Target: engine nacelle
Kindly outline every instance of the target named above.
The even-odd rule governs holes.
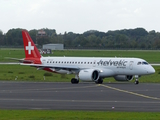
[[[82,69],[79,73],[79,79],[83,81],[97,81],[99,78],[99,71],[98,70],[90,69],[84,69],[83,71]]]
[[[128,81],[132,80],[134,76],[132,75],[116,75],[118,76],[114,76],[114,79],[117,81]]]

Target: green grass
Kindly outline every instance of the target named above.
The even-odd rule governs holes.
[[[6,59],[5,58],[5,57],[18,58],[24,58],[25,56],[24,50],[20,49],[16,50],[12,49],[0,49],[0,62],[7,62],[12,60]]]
[[[36,68],[28,67],[30,66],[11,65],[0,65],[0,67],[3,69],[0,69],[0,79],[3,80],[9,80],[28,81],[52,81],[57,82],[55,81],[62,82],[70,82],[70,79],[74,77],[74,75],[63,75],[51,73],[41,70],[36,70]],[[160,51],[137,51],[119,50],[120,51],[112,50],[67,50],[63,50],[59,51],[57,50],[52,52],[54,53],[50,55],[43,55],[46,56],[73,56],[92,57],[133,57],[142,58],[146,60],[151,63],[160,63]],[[13,60],[5,59],[5,57],[18,58],[23,58],[25,57],[23,49],[0,49],[0,62],[8,62],[12,61],[13,63]],[[147,76],[143,76],[139,79],[141,83],[142,82],[160,82],[159,77],[160,79],[160,68],[158,65],[156,68],[155,66],[156,72],[156,73],[152,75]],[[106,82],[114,82],[116,81],[112,78],[107,78],[103,81]]]
[[[41,71],[43,70],[38,71],[34,68],[28,66],[12,65],[0,65],[0,79],[3,80],[10,80],[29,81],[70,81],[71,78],[75,76],[73,75],[66,75],[52,74],[45,72],[47,71]],[[154,51],[140,51],[120,50],[76,50],[63,50],[59,51],[57,50],[52,52],[54,53],[50,55],[43,55],[46,56],[73,56],[92,57],[133,57],[142,58],[146,60],[151,63],[160,63],[160,51],[152,50]],[[5,57],[18,58],[23,58],[25,57],[23,49],[0,49],[0,62],[8,62],[12,61],[13,63],[13,60],[5,59]],[[159,82],[160,74],[160,68],[159,66],[155,67],[156,71],[156,72],[154,75],[144,76],[140,78],[140,82]],[[108,78],[103,81],[110,82],[116,81],[112,78]],[[51,75],[46,75],[46,74],[50,74]]]
[[[60,50],[62,51],[55,50],[57,51],[53,51],[53,54],[45,55],[42,56],[72,56],[89,57],[116,57],[114,56],[119,57],[132,57],[141,58],[146,60],[151,63],[160,63],[160,51],[156,50],[150,51],[136,51],[120,50],[115,51],[113,50],[101,50],[103,51],[97,50]],[[18,58],[23,58],[25,57],[24,52],[24,50],[22,49],[15,50],[13,49],[0,49],[0,62],[6,62],[11,60],[5,59],[5,57]]]
[[[63,81],[67,82],[70,81],[71,78],[75,76],[71,75],[64,75],[52,73],[47,72],[43,70],[37,70],[36,68],[28,66],[18,65],[0,65],[0,80],[13,81],[36,81],[34,82],[39,81],[48,81],[59,82]],[[48,74],[50,75],[45,75]]]
[[[3,120],[159,120],[160,118],[160,113],[158,112],[118,112],[100,111],[63,111],[45,110],[0,110],[0,119]]]

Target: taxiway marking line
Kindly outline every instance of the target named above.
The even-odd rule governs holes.
[[[160,100],[160,98],[154,97],[149,96],[137,93],[125,90],[113,87],[107,85],[99,84],[99,86],[101,86],[114,90],[126,93],[138,96],[145,98],[156,100]]]
[[[20,91],[21,90],[7,90],[3,89],[5,90],[0,90],[0,93],[8,92],[13,93],[11,92],[16,92],[21,93],[25,91],[37,91],[41,90],[45,91],[50,90],[63,90],[76,89],[83,88],[87,88],[98,87],[95,85],[91,85],[89,86],[84,86],[78,87],[80,86],[75,87],[71,87],[57,88],[44,88],[30,89],[24,89]]]

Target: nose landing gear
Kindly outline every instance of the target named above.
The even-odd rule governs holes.
[[[138,78],[140,77],[137,75],[135,75],[135,84],[139,84]]]

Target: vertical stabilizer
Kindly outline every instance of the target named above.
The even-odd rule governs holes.
[[[24,45],[25,55],[25,60],[29,60],[33,61],[33,63],[37,64],[41,64],[40,57],[41,59],[41,55],[38,50],[34,43],[29,34],[26,30],[22,30],[23,41]]]

